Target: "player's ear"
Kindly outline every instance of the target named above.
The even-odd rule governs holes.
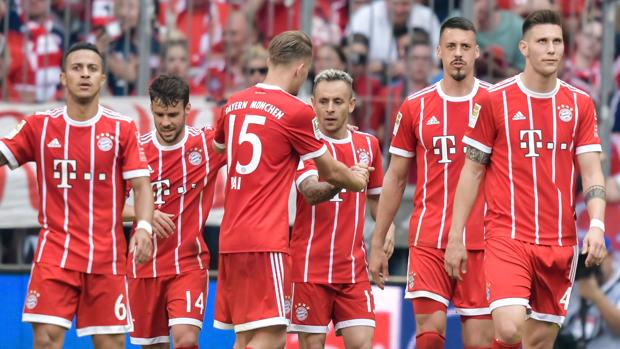
[[[524,57],[527,57],[528,55],[528,46],[527,42],[523,39],[519,41],[519,46],[518,44],[519,50]]]
[[[350,114],[351,113],[354,111],[356,104],[356,99],[354,94],[349,101],[349,106],[348,110]]]
[[[436,48],[436,57],[439,59],[441,59],[441,46],[439,43]]]
[[[189,113],[191,109],[191,103],[188,102],[186,106],[185,107],[185,113]]]
[[[65,72],[63,71],[61,71],[60,76],[60,80],[63,87],[65,88],[67,87],[66,76]]]
[[[480,56],[480,49],[479,45],[475,45],[475,57],[477,60]]]

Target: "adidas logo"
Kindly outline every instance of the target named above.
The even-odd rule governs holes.
[[[435,116],[433,116],[427,121],[426,125],[438,125],[439,123],[439,122]]]
[[[47,147],[50,148],[60,148],[61,146],[57,138],[55,138],[47,144]]]
[[[526,118],[519,110],[512,118],[512,120],[516,121],[521,120],[525,120]]]

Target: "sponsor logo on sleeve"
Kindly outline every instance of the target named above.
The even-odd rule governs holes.
[[[477,122],[481,108],[481,106],[477,103],[476,102],[469,117],[469,120],[468,125],[470,128],[474,128]]]
[[[400,125],[400,123],[402,119],[402,113],[400,112],[399,111],[396,117],[395,123],[393,131],[393,135],[396,136],[397,133]]]
[[[5,138],[7,139],[11,139],[20,132],[20,131],[26,123],[26,121],[25,120],[21,120],[15,127]]]
[[[320,135],[319,122],[317,117],[316,117],[312,120],[314,136],[318,140],[320,140],[321,139]]]

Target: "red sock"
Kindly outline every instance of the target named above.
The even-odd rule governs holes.
[[[424,332],[416,336],[416,348],[423,349],[433,349],[444,348],[445,339],[440,333],[434,332],[428,331],[430,332]]]
[[[492,349],[517,349],[521,348],[521,342],[520,342],[513,344],[507,344],[497,339],[495,339],[492,346]]]

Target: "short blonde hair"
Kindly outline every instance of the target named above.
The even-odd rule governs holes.
[[[261,45],[257,44],[249,47],[245,50],[241,58],[241,63],[244,68],[249,64],[249,62],[255,59],[262,59],[266,64],[267,58],[268,60],[269,55],[268,51]]]
[[[275,65],[285,65],[298,60],[303,59],[312,58],[312,43],[310,37],[305,33],[301,31],[285,31],[273,38],[269,44],[269,48],[268,49],[270,62]]]

